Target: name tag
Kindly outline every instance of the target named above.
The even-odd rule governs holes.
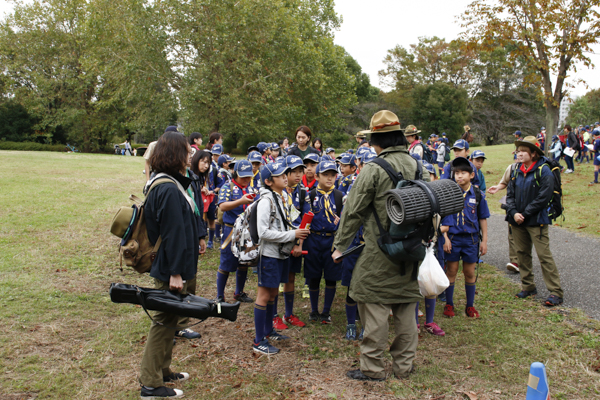
[[[472,204],[476,204],[476,200],[475,198],[471,198],[470,200],[469,198],[469,203]]]

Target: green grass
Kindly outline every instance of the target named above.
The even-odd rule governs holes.
[[[16,393],[52,399],[139,399],[137,377],[149,321],[141,309],[132,305],[111,303],[107,293],[111,281],[152,286],[148,277],[117,266],[117,239],[109,234],[109,224],[118,207],[127,204],[129,193],[140,195],[144,183],[142,158],[103,155],[0,151],[0,322],[0,400]],[[360,346],[342,339],[345,330],[344,289],[339,289],[333,308],[333,325],[288,329],[286,333],[293,338],[278,357],[255,357],[250,347],[253,336],[252,305],[243,304],[237,322],[210,319],[196,327],[204,336],[200,341],[179,341],[174,351],[173,368],[191,373],[192,379],[179,385],[190,399],[377,398],[464,398],[464,393],[473,392],[481,399],[524,398],[529,366],[534,360],[546,363],[553,398],[568,399],[595,398],[599,396],[600,322],[591,320],[578,310],[563,308],[548,310],[535,300],[517,300],[512,296],[519,289],[493,267],[484,264],[479,276],[477,306],[483,318],[470,321],[460,314],[452,320],[442,318],[439,306],[435,319],[448,334],[443,339],[424,334],[419,339],[416,374],[408,380],[389,379],[382,383],[361,383],[348,380],[343,374],[358,362]],[[589,194],[599,189],[583,185],[590,180],[587,165],[565,179],[567,228],[596,235],[597,216]],[[198,294],[211,298],[215,296],[215,275],[218,264],[217,250],[201,257],[198,275]],[[496,183],[510,159],[510,146],[485,147],[488,187]],[[297,291],[295,310],[306,322],[310,305]],[[460,278],[457,284],[457,310],[464,308],[464,293]],[[252,275],[246,287],[254,297],[257,279]],[[495,195],[490,202],[491,208],[499,213]],[[232,281],[225,295],[232,298]],[[577,229],[584,220],[589,228]]]

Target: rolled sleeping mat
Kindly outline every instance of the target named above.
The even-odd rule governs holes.
[[[240,303],[217,303],[216,301],[189,294],[185,295],[171,291],[165,290],[143,288],[138,286],[119,283],[112,283],[109,290],[111,301],[117,303],[129,303],[143,306],[148,310],[167,312],[178,316],[195,318],[203,320],[211,317],[222,318],[231,321],[236,321]]]
[[[415,223],[425,221],[433,216],[435,207],[425,189],[413,183],[406,186],[391,190],[387,192],[386,207],[388,215],[393,223],[399,225]],[[448,179],[444,179],[431,182],[423,182],[433,195],[439,206],[439,213],[441,217],[460,212],[464,207],[464,198],[460,186],[452,180]]]

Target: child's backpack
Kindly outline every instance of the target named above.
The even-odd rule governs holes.
[[[400,265],[400,274],[405,276],[407,264],[412,265],[411,280],[417,280],[419,266],[425,257],[427,245],[435,235],[435,229],[431,220],[420,223],[398,225],[392,222],[388,231],[385,230],[374,207],[372,207],[373,214],[375,218],[380,234],[377,241],[380,248],[392,262]],[[406,180],[400,172],[395,171],[389,163],[381,158],[375,158],[372,162],[384,169],[394,184],[395,188],[400,188],[412,183],[422,186],[427,194],[430,190],[422,181],[422,163],[417,160],[417,170],[413,181]],[[434,207],[439,209],[439,205],[435,200],[432,192],[430,198]]]
[[[436,163],[436,160],[434,160],[433,154],[431,151],[425,144],[421,143],[420,144],[423,150],[423,161],[425,161],[433,165],[437,164]]]
[[[136,195],[130,195],[130,200],[134,201],[134,205],[130,207],[121,207],[114,217],[111,226],[111,232],[118,237],[122,238],[119,248],[121,270],[124,259],[126,265],[131,267],[139,273],[144,273],[149,271],[155,258],[162,241],[160,236],[156,243],[152,244],[148,237],[144,213],[145,201],[140,200]],[[176,183],[172,178],[156,178],[152,183],[148,189],[146,195],[146,199],[155,187],[165,183]]]
[[[446,144],[444,143],[443,147],[444,149],[444,160],[445,162],[449,162],[450,160],[450,150]]]
[[[534,172],[534,179],[537,186],[540,187],[541,173],[542,168],[547,165],[550,169],[554,178],[554,187],[553,194],[548,204],[547,211],[550,219],[555,220],[563,214],[564,208],[562,204],[562,191],[561,168],[558,160],[552,160],[544,157],[545,162],[540,165]],[[519,163],[513,168],[512,179],[516,179],[517,170],[520,165]]]

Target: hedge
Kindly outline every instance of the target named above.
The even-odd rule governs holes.
[[[66,146],[62,144],[44,144],[32,142],[20,142],[0,141],[0,150],[6,150],[29,151],[42,151],[65,152],[66,150]]]

